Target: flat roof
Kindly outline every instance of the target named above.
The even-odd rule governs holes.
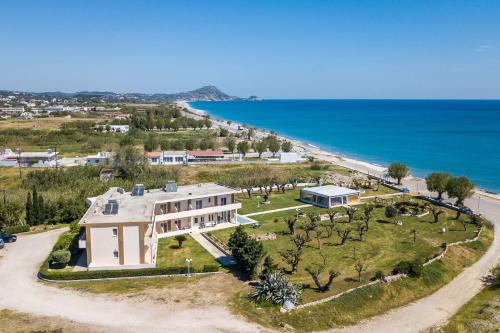
[[[322,186],[302,188],[302,191],[306,191],[310,193],[321,195],[325,196],[332,197],[347,195],[359,194],[359,191],[357,190],[352,189],[333,185],[326,185]]]
[[[195,156],[217,156],[224,155],[223,151],[221,150],[188,150],[187,153],[188,155]]]
[[[205,183],[201,184],[178,186],[176,192],[166,192],[162,189],[146,190],[143,196],[132,196],[130,192],[124,192],[122,188],[114,187],[110,188],[106,193],[97,197],[88,199],[92,204],[80,221],[80,225],[102,223],[119,223],[148,222],[153,221],[154,207],[156,203],[202,198],[211,196],[238,193],[240,192],[236,190],[218,183]],[[111,214],[107,215],[103,214],[104,209],[109,200],[116,200],[119,206],[117,214]]]

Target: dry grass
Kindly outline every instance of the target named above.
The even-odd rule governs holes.
[[[41,130],[55,130],[60,128],[61,124],[80,120],[91,121],[98,121],[98,118],[81,118],[53,117],[48,118],[37,118],[30,120],[8,120],[0,122],[0,129],[14,128],[19,129],[23,129],[27,128]]]
[[[56,317],[35,316],[35,315],[17,312],[5,309],[1,309],[0,312],[1,324],[0,331],[5,332],[26,332],[69,333],[114,332],[108,328],[103,328],[95,326],[81,324],[76,322]]]

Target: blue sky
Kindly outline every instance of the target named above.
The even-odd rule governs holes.
[[[381,1],[132,1],[41,1],[3,0],[0,4],[0,89],[54,91],[104,90],[122,92],[178,92],[212,84],[233,95],[244,96],[255,94],[268,98],[500,98],[500,1]]]

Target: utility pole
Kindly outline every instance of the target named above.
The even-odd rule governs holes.
[[[17,155],[17,160],[19,172],[19,176],[21,180],[22,178],[21,163],[20,164],[21,158],[21,149],[19,148],[16,149]]]
[[[5,189],[1,190],[3,191],[3,203],[5,207],[6,204],[6,190]]]

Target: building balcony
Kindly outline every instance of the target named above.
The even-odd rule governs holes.
[[[155,220],[157,222],[180,219],[188,217],[195,216],[210,214],[219,212],[236,210],[241,208],[241,203],[237,203],[222,205],[212,206],[199,209],[194,209],[177,212],[175,212],[164,214],[156,215]]]

